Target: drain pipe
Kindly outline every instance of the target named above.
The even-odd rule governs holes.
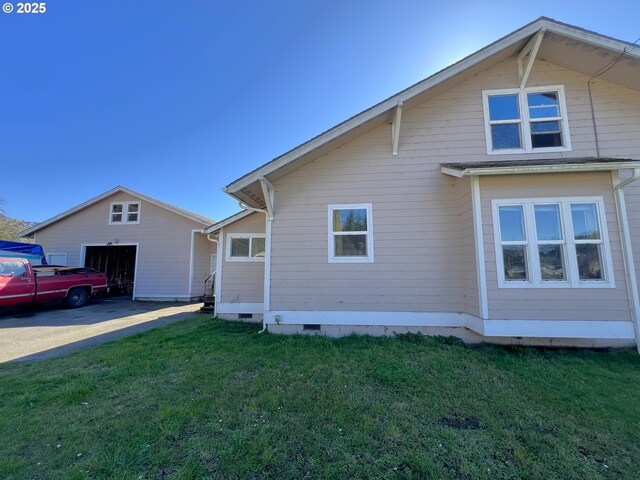
[[[251,207],[244,203],[245,202],[240,201],[239,204],[240,208],[247,210],[262,213],[266,215],[267,221],[267,231],[265,235],[265,239],[270,238],[270,232],[271,218],[268,210],[264,209],[260,209]],[[263,315],[263,324],[262,329],[257,333],[261,334],[267,331],[266,315]],[[271,246],[267,245],[265,241],[265,250]]]
[[[634,320],[634,326],[637,351],[640,353],[640,298],[638,292],[638,286],[635,271],[630,231],[623,188],[634,182],[640,178],[640,167],[633,170],[631,177],[619,182],[618,172],[614,172],[614,190],[621,236],[623,258],[627,280],[627,286],[632,313]]]

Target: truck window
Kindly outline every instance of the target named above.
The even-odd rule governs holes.
[[[0,276],[17,277],[21,277],[26,276],[26,272],[25,265],[20,262],[0,262]]]

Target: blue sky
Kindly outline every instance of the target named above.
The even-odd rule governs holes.
[[[640,36],[640,2],[565,1],[505,2],[366,1],[120,0],[57,0],[48,2],[45,14],[0,14],[0,195],[10,216],[41,222],[119,184],[218,220],[238,210],[237,204],[220,190],[222,186],[323,131],[542,15],[632,42]]]

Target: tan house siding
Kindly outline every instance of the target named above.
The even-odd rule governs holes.
[[[246,233],[265,234],[265,215],[261,213],[254,213],[223,228],[222,259],[222,271],[221,298],[220,303],[245,304],[263,303],[264,295],[264,261],[253,261],[249,262],[235,261],[228,261],[226,253],[229,233]]]
[[[192,296],[202,296],[206,293],[204,283],[208,276],[212,273],[211,266],[211,255],[216,253],[216,244],[208,240],[205,234],[196,233],[194,236],[194,248],[193,265]],[[213,267],[215,270],[215,262]]]
[[[535,63],[527,86],[564,85],[570,128],[572,152],[487,156],[482,101],[482,90],[517,87],[518,83],[516,61],[508,60],[403,113],[398,156],[391,155],[391,133],[389,125],[378,127],[275,182],[276,216],[273,225],[272,246],[271,309],[302,311],[357,311],[468,312],[478,316],[479,306],[468,180],[457,181],[440,173],[439,163],[472,161],[596,156],[595,144],[587,91],[588,77],[540,60]],[[328,262],[327,204],[372,203],[373,209],[375,262],[366,264],[337,264]],[[640,135],[625,122],[638,116],[638,93],[603,81],[596,81],[593,88],[603,156],[638,156]],[[566,290],[544,290],[549,305],[564,309],[561,318],[629,318],[628,310],[610,175],[598,176],[599,187],[606,197],[607,219],[610,227],[617,288],[613,290],[582,290],[569,298],[580,302],[585,298],[602,306],[587,310],[573,310],[572,302],[561,303],[567,294]],[[504,318],[552,318],[553,312],[538,312],[536,300],[529,305],[520,301],[523,292],[509,292],[505,298],[493,296],[492,314]],[[566,195],[569,190],[549,176],[548,189],[542,186],[532,194]],[[495,263],[495,253],[491,253],[486,264]],[[493,240],[489,235],[487,249],[493,249]],[[594,192],[579,187],[580,195]]]
[[[464,303],[462,311],[477,316],[481,316],[480,307],[477,267],[476,263],[475,232],[473,217],[473,210],[471,186],[470,178],[466,177],[459,179],[455,185],[458,201],[458,216],[460,264],[460,292]]]
[[[69,266],[80,265],[82,244],[104,245],[109,242],[120,244],[138,243],[137,274],[135,280],[135,296],[140,297],[147,295],[165,295],[169,298],[188,295],[189,281],[189,267],[191,240],[191,229],[203,229],[203,225],[171,212],[146,201],[141,201],[140,223],[128,225],[109,225],[110,203],[120,201],[140,201],[139,198],[121,192],[111,196],[42,229],[37,232],[37,240],[44,248],[46,252],[67,253],[68,257],[67,262]]]
[[[483,230],[484,234],[489,317],[493,319],[528,320],[631,320],[619,230],[610,172],[597,173],[491,176],[480,179]],[[615,288],[498,288],[491,199],[513,199],[555,197],[559,196],[569,197],[592,196],[603,196],[611,250]]]

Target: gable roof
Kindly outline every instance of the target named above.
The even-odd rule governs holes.
[[[128,194],[155,205],[171,212],[207,226],[215,222],[208,218],[161,201],[123,186],[118,186],[74,207],[60,214],[26,229],[19,233],[19,237],[28,237],[40,230],[94,204],[120,192]]]
[[[224,227],[235,222],[240,220],[256,212],[248,210],[244,210],[239,212],[220,221],[210,226],[205,229],[205,233],[212,233],[218,231]]]
[[[636,90],[640,90],[640,82],[636,81],[640,73],[640,55],[632,50],[636,45],[545,17],[541,17],[440,71],[341,123],[243,176],[223,188],[226,193],[252,207],[264,208],[265,202],[260,182],[263,177],[272,182],[372,129],[391,121],[395,108],[402,103],[405,109],[417,105],[480,72],[519,53],[538,32],[544,30],[545,34],[537,58],[589,75],[625,52],[625,59],[603,74],[599,78]]]

